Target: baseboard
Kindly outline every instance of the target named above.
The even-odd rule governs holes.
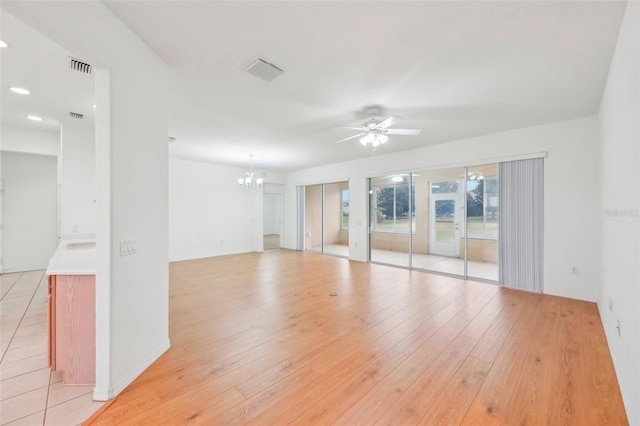
[[[170,342],[168,338],[158,349],[153,352],[142,362],[120,381],[107,389],[94,389],[93,398],[96,401],[107,401],[117,396],[165,352],[170,348]]]

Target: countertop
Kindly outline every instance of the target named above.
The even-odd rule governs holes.
[[[62,240],[52,258],[50,259],[47,271],[47,275],[96,275],[96,259],[95,240],[87,239],[66,239]]]

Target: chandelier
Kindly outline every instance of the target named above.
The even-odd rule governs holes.
[[[258,178],[253,171],[252,164],[253,154],[250,154],[250,170],[246,172],[244,177],[238,178],[238,183],[243,186],[249,189],[257,188],[263,184],[263,178]]]

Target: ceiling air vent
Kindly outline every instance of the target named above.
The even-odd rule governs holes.
[[[252,75],[265,81],[269,82],[281,75],[284,71],[276,66],[260,58],[258,58],[248,66],[245,71]]]
[[[69,114],[71,118],[80,119],[84,119],[84,115],[79,113],[71,112]]]
[[[92,66],[89,64],[74,58],[70,58],[70,66],[72,70],[78,71],[87,74],[91,74],[92,72]]]

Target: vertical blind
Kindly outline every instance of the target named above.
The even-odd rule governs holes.
[[[499,208],[499,282],[505,286],[539,292],[543,292],[543,236],[544,202],[543,189],[544,183],[543,168],[544,160],[540,158],[506,162],[499,163],[499,179],[500,183],[499,194],[500,203]]]

